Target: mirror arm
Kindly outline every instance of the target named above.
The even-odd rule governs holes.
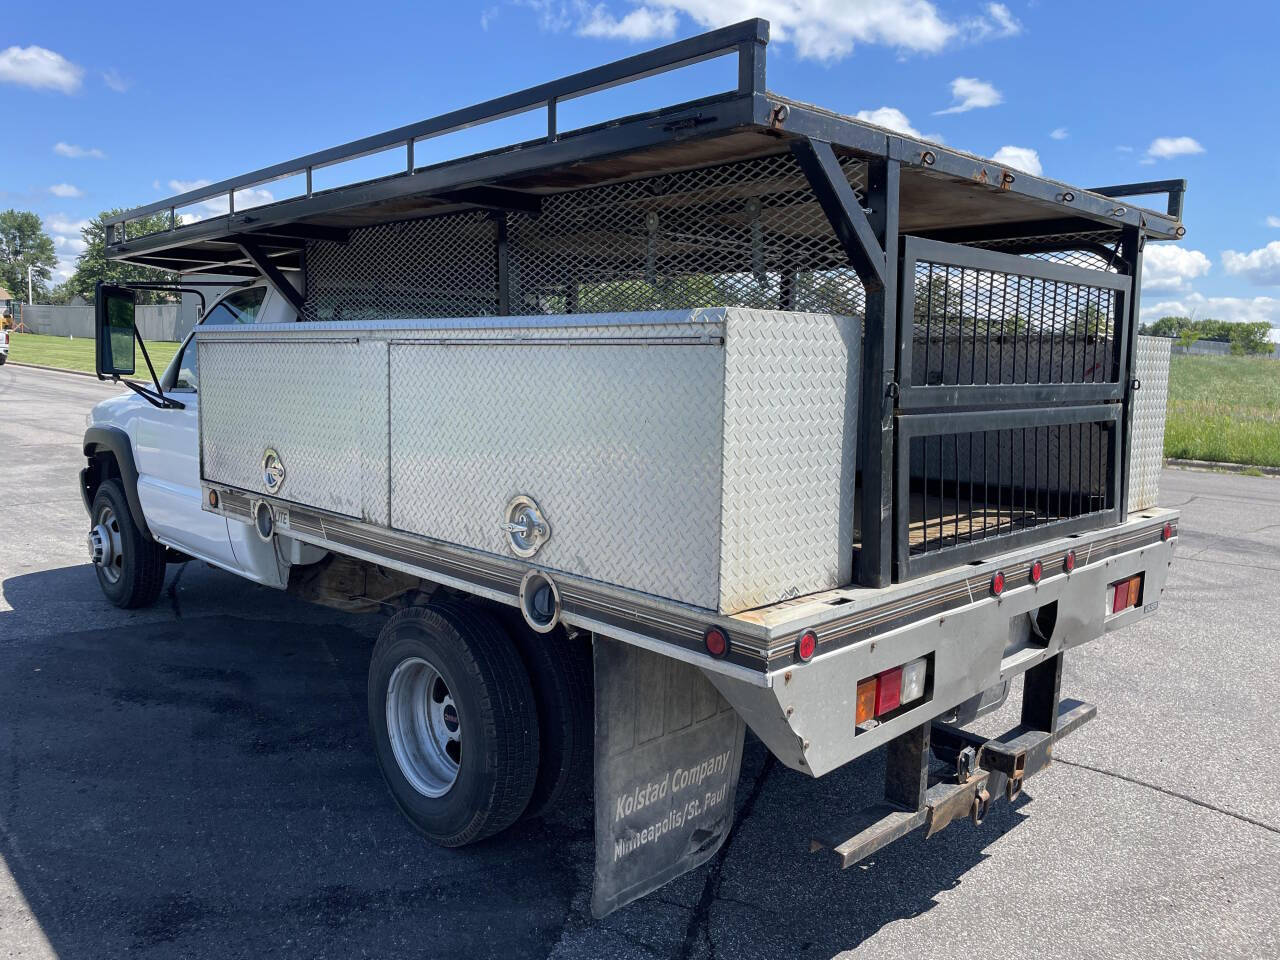
[[[153,382],[155,390],[151,390],[137,383],[117,377],[113,378],[123,383],[129,388],[156,406],[163,409],[185,409],[185,404],[166,395],[162,388],[146,347],[135,321],[133,325],[135,341],[141,349]]]

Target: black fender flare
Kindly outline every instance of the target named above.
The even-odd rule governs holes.
[[[139,476],[134,457],[131,440],[126,432],[118,427],[94,426],[86,430],[83,442],[83,453],[91,461],[99,454],[110,453],[117,464],[129,509],[134,523],[145,536],[152,539],[142,508],[137,490]],[[81,493],[87,510],[92,511],[92,499],[101,478],[95,478],[92,464],[81,471]]]

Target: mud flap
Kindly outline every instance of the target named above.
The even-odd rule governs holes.
[[[594,918],[602,917],[707,861],[720,849],[732,825],[746,724],[696,667],[597,635],[594,644],[595,682],[595,831],[596,853],[592,910]]]

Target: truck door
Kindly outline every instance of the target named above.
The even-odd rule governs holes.
[[[198,364],[193,334],[188,336],[166,378],[165,389],[184,403],[185,409],[163,409],[145,405],[134,421],[134,443],[139,474],[138,492],[150,529],[157,538],[195,557],[239,571],[225,518],[202,510],[201,498],[198,425]],[[233,292],[217,303],[200,322],[207,324],[231,324],[254,323],[267,296],[267,287],[257,286]]]

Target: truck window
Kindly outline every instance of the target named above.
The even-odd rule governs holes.
[[[216,304],[202,320],[203,325],[253,324],[266,296],[266,287],[254,287],[232,294]],[[173,389],[194,391],[197,386],[197,355],[193,339],[189,339],[185,345]]]

